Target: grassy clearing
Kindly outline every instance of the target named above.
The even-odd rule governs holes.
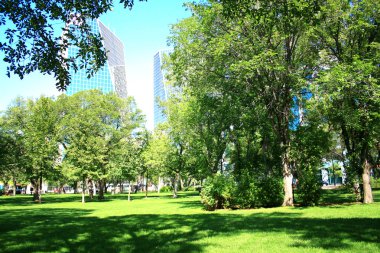
[[[133,195],[133,201],[128,202],[125,195],[107,196],[107,200],[102,202],[94,201],[81,205],[79,195],[56,195],[44,196],[44,204],[35,204],[30,201],[30,196],[0,197],[0,252],[380,252],[380,202],[369,205],[349,204],[349,196],[339,191],[324,191],[324,201],[329,204],[323,206],[306,208],[280,208],[245,210],[220,210],[213,212],[207,212],[203,210],[196,193],[182,193],[178,199],[173,199],[167,194],[152,194],[146,199],[141,195]],[[375,200],[380,201],[380,190],[375,190]],[[339,205],[332,203],[345,203]]]

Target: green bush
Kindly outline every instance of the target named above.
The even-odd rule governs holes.
[[[370,179],[371,187],[374,188],[379,188],[380,186],[380,178],[376,178],[372,177]]]
[[[213,210],[223,208],[245,208],[268,207],[272,207],[281,205],[283,198],[283,192],[282,181],[280,178],[267,176],[268,175],[254,177],[249,175],[249,173],[244,173],[235,178],[231,176],[218,174],[207,179],[201,191],[201,200],[204,205],[206,210]]]
[[[321,185],[321,180],[319,174],[314,171],[310,169],[307,169],[301,172],[303,173],[299,175],[298,183],[297,187],[298,197],[299,201],[302,206],[313,206],[318,204],[321,197],[322,192]]]
[[[257,206],[258,202],[259,190],[254,179],[247,174],[243,174],[238,177],[237,182],[237,186],[235,190],[234,199],[233,203],[236,208],[252,208]]]
[[[201,201],[204,205],[206,210],[213,210],[223,208],[231,208],[231,203],[232,197],[235,186],[234,179],[230,176],[221,174],[217,174],[212,177],[207,178],[205,183],[201,191]]]
[[[160,188],[160,192],[172,192],[173,191],[173,187],[171,186],[164,186]]]
[[[279,206],[282,204],[284,195],[283,192],[283,182],[282,178],[267,176],[263,177],[261,177],[258,181],[258,206],[263,207],[272,207]]]
[[[194,186],[186,186],[188,187],[185,187],[184,186],[183,191],[187,192],[188,191],[195,191],[195,190]]]
[[[282,182],[281,178],[267,176],[267,175],[256,176],[256,177],[245,174],[244,176],[240,176],[239,181],[234,200],[234,202],[238,208],[247,208],[268,207],[281,206],[283,199],[283,191]]]

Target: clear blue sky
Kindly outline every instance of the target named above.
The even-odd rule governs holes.
[[[158,50],[167,48],[167,38],[170,33],[170,25],[175,23],[180,20],[191,15],[189,11],[186,11],[182,4],[188,0],[148,0],[148,2],[143,2],[135,1],[135,5],[131,11],[125,9],[115,0],[115,5],[114,10],[100,17],[100,20],[116,34],[124,44],[128,87],[128,91],[129,95],[134,96],[140,109],[142,109],[148,120],[148,128],[152,129],[153,125],[153,56]],[[4,55],[0,53],[0,111],[5,110],[12,100],[18,96],[29,97],[38,97],[43,94],[47,96],[60,94],[55,88],[55,80],[50,76],[34,73],[27,76],[21,81],[17,76],[6,77],[6,63],[2,61]]]

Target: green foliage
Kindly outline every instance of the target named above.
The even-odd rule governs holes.
[[[173,187],[171,186],[164,186],[160,188],[160,192],[172,192],[173,191]]]
[[[258,197],[259,203],[258,207],[273,207],[280,206],[282,203],[284,195],[283,190],[283,183],[282,178],[268,175],[261,178],[258,178],[258,183],[257,183],[259,191],[259,199]]]
[[[316,125],[316,121],[312,121],[314,112],[311,107],[309,119],[307,120],[311,120],[304,125],[299,127],[296,131],[294,138],[292,149],[291,149],[293,161],[296,166],[296,169],[294,174],[297,181],[297,185],[298,199],[295,200],[305,206],[318,205],[321,194],[321,182],[320,169],[322,165],[323,158],[327,156],[332,144],[336,144],[331,142],[331,135],[322,125]]]
[[[268,173],[277,170],[274,174],[282,174],[286,179],[290,179],[292,171],[291,161],[292,133],[290,126],[294,118],[292,114],[293,98],[308,86],[309,80],[305,77],[311,74],[318,55],[317,51],[310,46],[312,26],[318,17],[319,3],[304,1],[275,1],[270,2],[260,1],[254,4],[249,1],[210,1],[210,3],[188,4],[194,15],[173,27],[171,41],[175,49],[170,58],[169,67],[169,77],[175,84],[185,88],[186,95],[190,94],[195,101],[198,116],[193,117],[198,122],[193,126],[197,130],[196,139],[205,140],[202,144],[207,163],[212,165],[209,170],[214,174],[219,170],[218,165],[229,145],[232,151],[230,156],[235,170],[250,168],[266,168]],[[284,180],[284,205],[292,205],[291,180]]]
[[[230,175],[224,175],[219,173],[207,179],[201,191],[201,199],[206,210],[213,210],[223,208],[246,208],[269,207],[273,207],[281,205],[283,198],[283,193],[282,189],[283,187],[281,178],[277,177],[250,175],[246,173],[241,174],[237,179]]]
[[[315,169],[309,168],[305,168],[299,175],[298,181],[297,188],[298,197],[297,202],[300,202],[301,205],[306,206],[311,206],[316,205],[319,203],[321,196],[322,191],[321,186],[321,179],[320,175]]]
[[[21,78],[37,69],[44,74],[49,74],[53,73],[57,81],[56,86],[59,90],[65,90],[70,82],[69,70],[72,69],[76,70],[85,68],[88,75],[92,75],[105,64],[107,58],[99,34],[94,34],[90,28],[88,22],[111,10],[115,1],[95,1],[91,2],[79,1],[75,2],[62,0],[49,0],[43,1],[27,0],[20,4],[16,4],[11,0],[3,0],[0,6],[0,25],[2,33],[0,37],[0,51],[3,51],[5,55],[4,62],[8,63],[7,72],[8,77],[12,72]],[[72,58],[68,58],[65,53],[70,45],[78,46],[78,53]],[[125,8],[132,8],[134,0],[122,0],[118,2],[123,4]],[[56,36],[58,28],[61,31]],[[68,26],[70,23],[75,25]]]
[[[259,173],[252,175],[247,174],[249,173],[243,173],[238,179],[237,189],[235,189],[234,200],[235,207],[240,208],[248,208],[267,207],[271,207],[280,206],[283,200],[283,190],[282,178],[274,176],[263,175]]]
[[[380,2],[372,0],[346,2],[329,0],[323,6],[321,19],[322,23],[316,27],[315,41],[319,44],[319,59],[318,66],[320,66],[318,76],[312,86],[313,92],[317,101],[320,112],[340,135],[346,151],[344,161],[349,184],[363,183],[364,188],[363,202],[368,203],[372,202],[371,187],[369,183],[369,163],[375,164],[378,157],[378,145],[380,138],[379,126],[380,120],[379,53],[380,32],[378,28],[380,17],[378,10],[380,6]]]
[[[245,174],[240,175],[238,179],[237,188],[235,189],[234,200],[235,207],[240,208],[251,208],[259,206],[260,199],[259,192],[260,190],[254,177],[251,176],[247,173],[243,173]]]
[[[113,94],[103,94],[97,90],[90,90],[77,93],[70,97],[62,96],[59,101],[65,104],[65,115],[64,119],[60,125],[65,144],[63,167],[72,171],[67,174],[75,180],[83,181],[87,179],[98,180],[98,183],[103,184],[107,179],[112,181],[124,179],[129,180],[133,179],[137,173],[137,169],[139,165],[140,153],[144,141],[141,137],[141,133],[143,118],[136,107],[132,98],[122,99]]]
[[[212,177],[208,177],[202,188],[201,193],[201,200],[206,210],[212,211],[216,209],[224,208],[228,208],[232,207],[232,203],[233,195],[235,187],[235,183],[232,177],[227,175],[217,174]]]
[[[43,179],[62,185],[68,183],[92,179],[104,184],[106,180],[133,180],[137,173],[143,141],[141,137],[143,117],[131,98],[122,99],[113,94],[103,94],[99,91],[92,90],[80,92],[70,97],[62,95],[55,100],[51,98],[42,97],[35,101],[18,98],[0,118],[0,150],[2,154],[0,158],[0,176],[5,182],[25,180],[31,182],[36,190]]]

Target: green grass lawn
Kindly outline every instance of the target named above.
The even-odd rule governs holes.
[[[40,204],[33,203],[30,196],[0,197],[0,252],[207,252],[369,252],[380,252],[380,190],[375,191],[376,203],[369,205],[350,203],[351,199],[339,190],[333,191],[324,191],[324,206],[304,208],[299,207],[289,208],[278,208],[246,210],[220,210],[213,212],[204,211],[196,193],[182,193],[179,198],[173,199],[167,194],[151,194],[146,200],[142,194],[133,195],[133,201],[128,202],[126,195],[110,195],[102,202],[94,201],[82,204],[80,195],[51,195],[43,196],[44,203]]]

